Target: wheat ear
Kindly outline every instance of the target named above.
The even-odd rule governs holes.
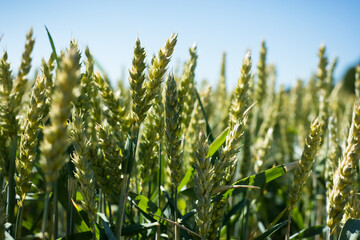
[[[71,111],[71,102],[73,99],[73,89],[80,76],[80,56],[76,48],[72,47],[68,52],[65,58],[61,62],[61,69],[57,73],[55,89],[52,99],[52,104],[49,115],[50,115],[51,124],[44,128],[44,138],[40,146],[43,156],[40,161],[40,162],[45,173],[45,177],[47,182],[47,189],[49,192],[52,188],[52,183],[58,178],[58,170],[64,165],[65,161],[64,151],[67,145],[67,129],[66,122],[70,115]]]
[[[197,224],[199,228],[199,234],[203,240],[208,239],[208,235],[211,224],[212,207],[211,202],[212,191],[214,182],[213,183],[214,170],[209,157],[207,157],[209,145],[204,132],[200,131],[198,142],[198,147],[196,153],[196,158],[194,166],[196,170],[196,174],[194,178],[195,192],[197,199],[196,208],[197,212],[195,218]]]
[[[330,191],[329,197],[329,201],[327,207],[328,216],[327,220],[327,224],[333,231],[335,228],[342,219],[344,214],[344,208],[348,200],[350,193],[353,188],[353,183],[356,172],[356,166],[358,165],[360,150],[360,107],[358,103],[355,103],[353,110],[353,114],[351,126],[349,132],[347,141],[347,145],[340,161],[339,165],[334,174],[333,179],[333,187]]]

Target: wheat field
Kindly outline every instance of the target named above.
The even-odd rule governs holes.
[[[51,34],[47,31],[52,50],[43,60],[40,67],[32,66],[31,57],[35,42],[32,29],[26,34],[26,42],[19,69],[14,71],[8,61],[8,53],[4,50],[0,63],[0,239],[232,239],[360,239],[359,159],[360,155],[360,66],[352,69],[350,81],[335,82],[333,75],[338,59],[328,59],[325,44],[319,46],[317,72],[308,79],[298,79],[292,88],[276,87],[276,66],[267,62],[268,45],[263,41],[259,53],[247,51],[243,57],[235,89],[227,89],[225,52],[222,57],[219,80],[215,86],[196,78],[195,73],[198,60],[197,45],[190,46],[188,58],[177,74],[168,68],[178,40],[177,34],[171,34],[157,53],[150,57],[138,37],[134,45],[132,63],[126,78],[114,84],[94,59],[89,48],[79,49],[76,40],[72,40],[66,49],[56,50]],[[34,77],[29,75],[31,68],[40,68]],[[252,62],[252,55],[260,56],[257,63]]]

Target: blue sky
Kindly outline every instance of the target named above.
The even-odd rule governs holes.
[[[76,37],[82,50],[88,45],[92,53],[109,74],[112,80],[118,80],[124,71],[130,67],[135,40],[138,36],[147,52],[147,62],[163,45],[172,32],[179,33],[178,41],[170,68],[175,69],[177,63],[185,61],[188,57],[188,48],[197,41],[199,55],[196,76],[198,82],[205,78],[216,86],[220,71],[221,54],[224,50],[227,54],[227,66],[226,73],[229,87],[234,87],[239,76],[242,59],[247,49],[252,49],[253,68],[255,72],[261,40],[266,40],[268,51],[267,62],[276,64],[278,81],[290,87],[298,77],[307,80],[312,72],[316,71],[318,48],[323,41],[327,47],[327,55],[331,60],[336,56],[340,57],[335,76],[338,80],[347,68],[360,60],[360,1],[342,1],[322,0],[282,1],[278,0],[230,1],[125,1],[37,1],[1,1],[0,34],[4,34],[0,44],[0,50],[7,50],[14,71],[17,71],[24,46],[26,32],[33,26],[36,41],[33,56],[34,67],[39,67],[41,57],[48,57],[51,51],[44,25],[50,30],[58,51],[67,46],[70,40]]]

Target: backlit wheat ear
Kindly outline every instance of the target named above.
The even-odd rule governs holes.
[[[223,52],[221,61],[220,74],[219,80],[218,83],[217,88],[214,95],[213,95],[215,103],[216,103],[215,107],[215,115],[216,121],[218,121],[217,127],[216,127],[219,132],[223,131],[227,126],[228,124],[228,116],[229,104],[231,97],[230,98],[227,92],[226,81],[226,54],[227,53]]]
[[[251,59],[251,55],[250,51],[248,51],[245,56],[243,60],[241,69],[240,73],[240,77],[237,84],[235,88],[233,101],[231,104],[229,118],[229,126],[231,130],[238,120],[238,119],[242,118],[244,113],[248,106],[248,100],[249,96],[248,92],[249,88],[249,83],[251,76],[251,72],[250,74],[252,64]]]
[[[288,228],[287,232],[286,239],[289,239],[290,233],[290,228],[292,212],[301,196],[305,185],[307,180],[311,173],[311,169],[313,164],[320,145],[321,134],[321,130],[322,126],[318,118],[311,125],[309,134],[306,140],[305,146],[299,162],[299,166],[296,169],[293,182],[290,188],[288,200],[288,207],[289,217]]]
[[[148,75],[149,80],[146,85],[146,104],[150,104],[155,97],[161,92],[161,84],[163,81],[167,66],[174,51],[175,46],[177,42],[177,34],[172,34],[169,38],[164,46],[158,51],[158,56],[154,58],[150,67]]]
[[[330,191],[329,198],[330,198],[328,203],[327,210],[328,213],[327,224],[331,229],[335,229],[335,228],[342,219],[344,214],[344,208],[349,199],[350,192],[353,189],[354,179],[356,172],[356,168],[359,162],[360,150],[359,145],[360,147],[360,107],[358,103],[355,103],[353,110],[353,114],[352,121],[348,136],[346,148],[340,161],[339,165],[334,174],[333,179],[333,187]]]
[[[30,104],[26,112],[24,124],[24,129],[21,134],[20,145],[20,150],[19,157],[16,162],[17,176],[15,176],[17,193],[20,197],[19,206],[21,206],[25,198],[25,194],[30,191],[31,183],[30,181],[33,173],[33,168],[37,153],[38,136],[41,130],[40,125],[47,114],[47,110],[49,107],[47,102],[48,100],[46,94],[47,90],[46,85],[46,79],[44,75],[38,77],[32,90],[32,93],[30,99]]]
[[[168,74],[166,82],[165,111],[165,129],[166,143],[167,159],[168,165],[170,169],[172,188],[172,194],[174,194],[174,202],[175,210],[177,207],[177,189],[181,178],[180,174],[182,149],[181,144],[181,124],[180,111],[178,103],[178,96],[177,87],[173,74]],[[174,232],[175,240],[179,234],[178,227],[175,226]],[[176,223],[177,220],[177,210],[172,214]],[[172,232],[172,230],[169,231]]]
[[[127,122],[125,109],[120,105],[120,102],[118,98],[116,98],[113,90],[107,81],[102,77],[101,77],[99,73],[96,73],[94,78],[98,89],[99,89],[101,96],[104,101],[105,106],[108,108],[103,112],[107,120],[113,129],[117,132],[120,130],[127,132]],[[96,100],[95,98],[92,99]],[[96,105],[96,102],[92,102],[95,103]]]
[[[319,59],[317,76],[318,82],[318,86],[319,108],[319,116],[322,123],[322,135],[320,145],[322,145],[325,139],[325,136],[328,126],[329,111],[328,106],[328,84],[330,84],[326,81],[327,79],[327,72],[326,68],[328,63],[328,59],[325,55],[325,45],[321,44],[318,55]]]
[[[139,127],[140,123],[142,123],[146,116],[146,114],[151,105],[146,103],[145,95],[146,91],[145,84],[145,76],[144,71],[146,66],[145,61],[146,54],[144,48],[141,46],[139,38],[136,39],[134,50],[134,55],[132,63],[132,67],[129,71],[129,76],[130,74],[129,80],[131,96],[132,101],[131,116],[132,120],[135,125],[133,131],[137,131]]]
[[[4,52],[1,60],[0,61],[0,78],[1,84],[0,93],[1,103],[0,101],[1,107],[0,111],[1,122],[3,127],[4,135],[13,136],[17,130],[17,125],[12,123],[15,119],[15,115],[14,111],[15,105],[14,95],[12,93],[13,84],[13,80],[11,76],[12,72],[10,69],[10,63],[6,62],[8,57],[6,52]]]
[[[7,149],[10,144],[11,138],[14,139],[17,134],[17,129],[18,127],[16,119],[14,95],[11,93],[13,86],[13,80],[11,76],[12,73],[10,69],[10,65],[7,61],[7,53],[5,51],[0,61],[0,123],[1,127],[0,132],[0,143],[1,157],[0,155],[1,170],[3,175],[7,180],[10,163]]]
[[[295,172],[293,184],[292,184],[289,192],[288,205],[288,209],[291,214],[291,210],[292,211],[302,194],[302,190],[311,172],[312,166],[315,160],[315,157],[318,151],[321,131],[321,123],[317,118],[311,125],[310,132],[306,140],[305,146],[299,162],[299,166],[297,167]]]
[[[335,78],[334,80],[334,72],[338,62],[338,57],[335,57],[332,62],[328,71],[327,78],[327,95],[329,96],[331,92],[332,88],[335,83],[334,82]]]
[[[197,224],[199,228],[199,233],[202,239],[208,239],[209,227],[210,229],[212,210],[211,199],[213,187],[214,182],[213,181],[214,172],[213,167],[211,164],[210,158],[207,157],[208,151],[208,142],[204,133],[201,131],[199,135],[198,144],[198,148],[196,152],[196,158],[194,166],[196,170],[196,174],[194,178],[195,189],[195,193],[197,197],[197,201],[196,208],[197,212],[195,218]]]
[[[21,105],[22,98],[25,92],[26,86],[26,85],[28,81],[26,77],[29,72],[31,68],[31,60],[32,60],[30,56],[32,52],[34,45],[35,41],[33,37],[33,32],[32,27],[26,36],[26,40],[25,49],[23,53],[21,63],[15,82],[13,93],[15,97],[15,106],[18,107]]]
[[[78,53],[76,48],[71,48],[61,63],[61,69],[57,73],[55,90],[52,99],[52,104],[49,115],[50,115],[51,125],[46,126],[44,129],[44,138],[40,146],[43,156],[40,161],[43,169],[45,173],[45,177],[47,182],[47,189],[49,192],[52,188],[52,183],[56,180],[59,173],[58,172],[65,162],[64,152],[67,145],[67,131],[66,122],[70,115],[71,111],[71,102],[73,99],[73,89],[80,76],[80,56]]]
[[[256,84],[255,95],[255,99],[258,103],[260,107],[266,98],[267,92],[267,85],[266,78],[267,80],[266,71],[266,60],[267,50],[266,46],[265,41],[262,41],[261,46],[260,54],[260,58],[257,66],[258,72],[257,71],[258,76],[257,85]]]
[[[180,180],[181,156],[181,135],[180,128],[181,126],[178,99],[177,87],[176,83],[172,74],[167,75],[166,86],[165,111],[165,132],[167,144],[166,143],[167,155],[168,163],[171,170],[171,177],[173,188],[176,189],[178,185]]]
[[[195,102],[193,111],[192,112],[189,125],[185,139],[184,154],[182,168],[182,172],[186,172],[192,165],[193,164],[196,157],[196,148],[193,148],[195,147],[199,139],[199,133],[200,129],[203,129],[202,124],[203,126],[204,122],[202,118],[202,114],[201,109],[198,103],[199,102]]]
[[[95,230],[95,219],[97,211],[96,198],[96,191],[95,187],[94,176],[89,159],[89,151],[91,147],[91,140],[89,140],[87,130],[86,132],[84,115],[80,115],[79,111],[75,111],[72,121],[70,133],[70,140],[73,145],[75,150],[71,157],[72,160],[75,166],[75,172],[74,174],[80,184],[80,191],[83,197],[82,204],[84,209],[88,214],[92,232],[96,231]]]
[[[190,55],[190,59],[186,63],[184,67],[184,71],[180,82],[180,86],[178,94],[178,99],[181,112],[182,120],[182,128],[186,135],[186,131],[189,125],[191,115],[196,97],[195,94],[195,70],[197,63],[197,55],[196,51],[197,47],[195,43],[189,50]]]

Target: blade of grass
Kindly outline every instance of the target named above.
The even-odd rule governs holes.
[[[271,236],[272,234],[280,229],[287,224],[288,220],[286,220],[282,222],[277,224],[274,226],[265,231],[264,233],[254,239],[255,240],[263,240]]]
[[[203,105],[200,97],[196,88],[195,89],[196,96],[202,111],[205,121],[206,125],[206,129],[209,140],[210,145],[214,140],[214,137],[213,137],[211,128],[209,124],[207,116]]]
[[[45,24],[45,29],[46,29],[49,40],[53,53],[55,57],[55,60],[57,64],[57,68],[60,69],[61,69],[59,59],[57,55],[55,47],[54,42],[50,33],[47,27],[46,26]]]
[[[226,140],[226,138],[229,132],[229,128],[226,128],[211,144],[209,147],[208,153],[207,157],[212,157],[218,150],[223,144]]]
[[[275,226],[281,218],[285,213],[287,210],[287,208],[285,208],[273,221],[269,226],[268,229],[269,229]]]
[[[187,183],[191,180],[194,175],[196,171],[193,167],[190,167],[185,174],[185,175],[181,181],[179,185],[177,190],[178,192],[179,193]]]

